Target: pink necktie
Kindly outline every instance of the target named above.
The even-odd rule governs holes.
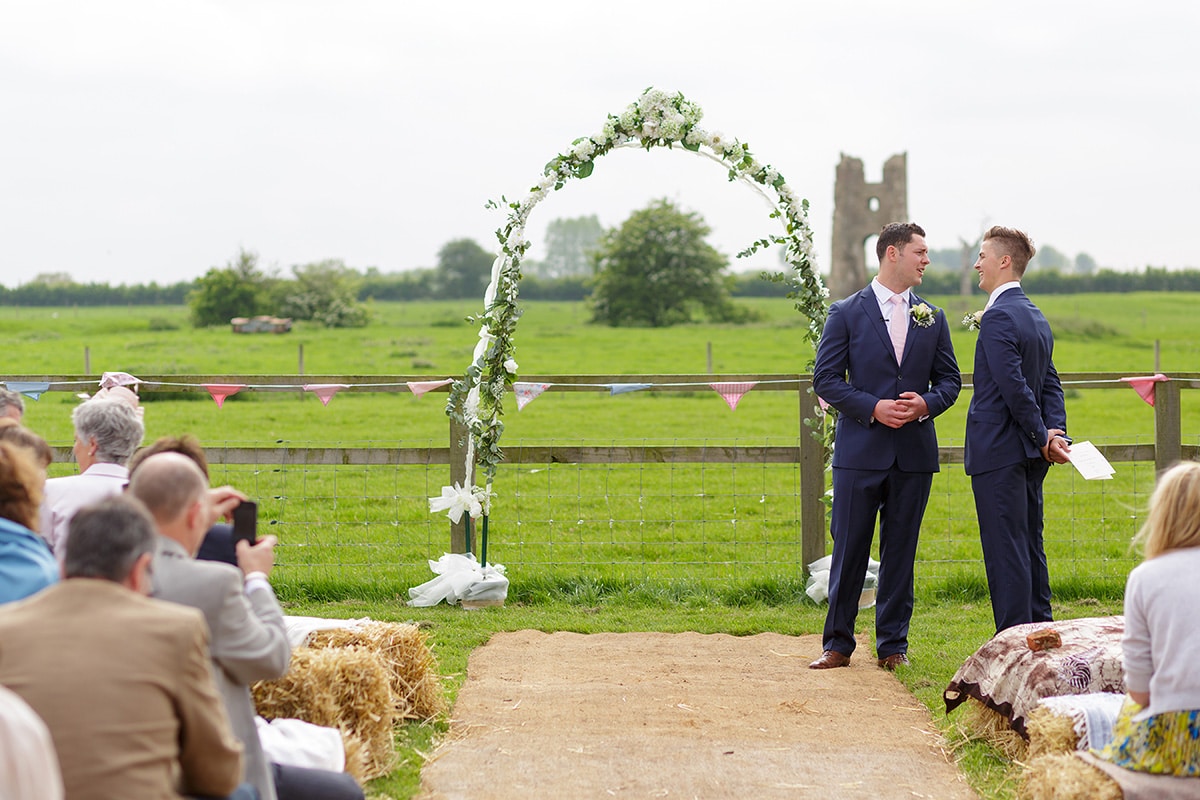
[[[901,295],[893,295],[889,300],[893,305],[889,326],[889,334],[894,347],[898,365],[902,362],[908,327],[908,316],[904,299]]]

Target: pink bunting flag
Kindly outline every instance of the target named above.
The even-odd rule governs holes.
[[[226,398],[237,393],[244,388],[246,388],[246,385],[240,384],[203,384],[213,398],[219,408],[223,407],[223,403]]]
[[[709,385],[724,398],[731,410],[735,410],[742,396],[754,388],[757,382],[717,382]]]
[[[349,386],[344,384],[307,384],[303,386],[304,391],[312,392],[318,396],[324,406],[327,406],[334,395],[341,389],[349,388]]]
[[[452,379],[444,379],[435,381],[427,381],[407,382],[407,385],[414,396],[419,397],[430,391],[452,383]]]
[[[1170,380],[1167,376],[1159,373],[1152,376],[1140,377],[1126,377],[1119,380],[1129,383],[1143,400],[1151,406],[1155,406],[1155,389],[1154,384]]]
[[[517,407],[519,411],[543,393],[551,385],[547,383],[539,383],[517,382],[513,384],[513,390],[517,400]]]

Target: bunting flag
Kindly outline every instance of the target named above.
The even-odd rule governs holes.
[[[755,387],[757,382],[725,382],[709,383],[710,387],[723,397],[730,409],[735,410],[742,396]]]
[[[643,390],[651,387],[652,384],[646,383],[616,383],[612,384],[608,384],[610,391],[610,396]]]
[[[414,396],[419,397],[430,391],[452,383],[452,379],[442,379],[444,380],[430,381],[407,382],[407,385]]]
[[[829,407],[830,407],[829,403],[822,398],[818,394],[817,399],[820,408],[823,413],[828,411]]]
[[[247,386],[243,384],[201,384],[207,389],[219,408],[223,407],[223,403],[227,397],[235,394]]]
[[[551,384],[547,383],[539,383],[517,382],[513,384],[513,390],[516,397],[518,411],[522,410],[527,405],[542,394]]]
[[[35,400],[39,400],[41,394],[49,391],[49,382],[22,382],[10,381],[5,384],[9,390],[22,394]]]
[[[1120,378],[1121,381],[1129,383],[1132,387],[1143,400],[1151,406],[1155,406],[1155,383],[1171,380],[1161,373],[1154,374],[1156,375],[1143,377],[1132,377]]]
[[[341,384],[304,384],[303,390],[316,394],[321,401],[323,406],[327,406],[332,398],[339,390],[349,388],[349,385]]]
[[[127,373],[123,372],[104,372],[99,384],[101,388],[112,388],[118,386],[128,386],[132,385],[136,388],[141,382],[138,378]]]

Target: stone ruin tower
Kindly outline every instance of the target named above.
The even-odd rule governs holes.
[[[908,222],[907,200],[906,153],[892,155],[884,164],[882,183],[865,183],[863,160],[842,154],[836,174],[832,246],[831,276],[829,282],[831,300],[843,299],[867,286],[869,277],[864,248],[867,239],[878,233],[887,222]],[[876,262],[871,260],[872,272]]]

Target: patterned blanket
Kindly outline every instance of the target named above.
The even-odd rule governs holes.
[[[947,714],[971,697],[1008,719],[1013,729],[1028,740],[1024,721],[1042,697],[1103,692],[1124,693],[1121,639],[1124,628],[1123,615],[1080,619],[1019,625],[998,633],[964,662],[943,693]],[[1029,649],[1026,638],[1029,633],[1048,628],[1059,632],[1063,647],[1036,652]]]

